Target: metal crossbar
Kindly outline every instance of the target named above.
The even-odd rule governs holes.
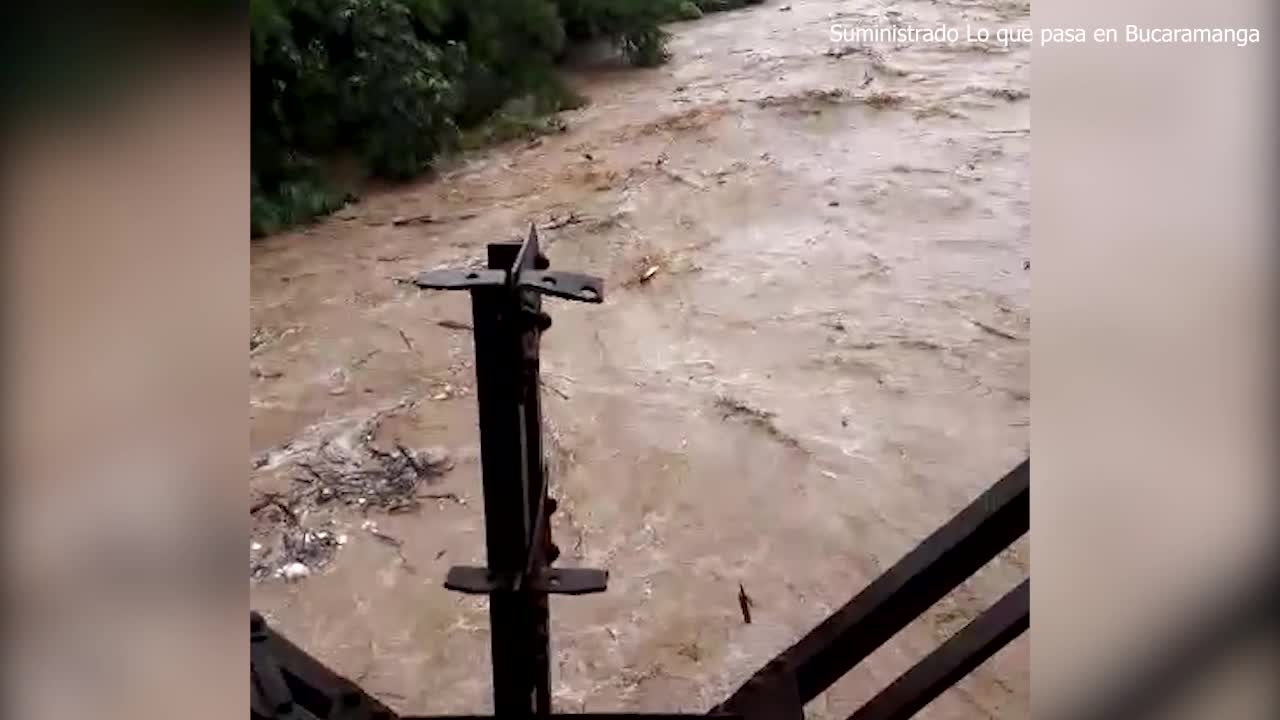
[[[1029,579],[1023,582],[910,670],[899,677],[849,717],[849,720],[904,720],[913,716],[944,691],[964,677],[996,652],[1028,629],[1030,620],[1029,611]]]
[[[486,268],[424,272],[414,280],[421,289],[467,290],[472,298],[487,556],[487,567],[451,567],[444,584],[449,590],[489,596],[495,718],[526,718],[552,715],[548,594],[590,594],[606,590],[607,571],[552,566],[560,554],[549,529],[557,503],[549,495],[542,439],[539,353],[541,334],[552,326],[542,307],[542,295],[593,303],[603,302],[603,282],[591,276],[549,270],[549,260],[541,253],[535,227],[522,243],[490,244]],[[1029,460],[1025,460],[841,608],[746,681],[735,693],[704,716],[749,720],[802,720],[804,706],[1029,529]],[[257,613],[251,613],[251,720],[428,720],[398,714],[273,631]],[[851,715],[849,720],[900,720],[910,717],[1029,627],[1029,578]],[[696,715],[578,714],[572,717],[672,720]]]
[[[761,688],[794,687],[801,704],[812,700],[890,638],[1027,531],[1029,524],[1029,459],[1015,468],[846,604],[754,676],[720,708],[741,708],[745,714],[755,705]]]

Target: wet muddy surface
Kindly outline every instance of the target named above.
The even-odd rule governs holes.
[[[431,180],[370,195],[317,226],[263,240],[252,248],[250,403],[255,526],[250,597],[287,635],[404,713],[460,713],[490,710],[486,603],[442,589],[448,566],[484,561],[469,301],[464,293],[429,293],[396,281],[422,270],[478,262],[487,242],[515,239],[536,221],[553,268],[605,277],[605,304],[546,303],[556,323],[543,338],[544,401],[562,564],[609,568],[607,594],[552,600],[555,697],[561,711],[704,711],[878,575],[1029,452],[1030,220],[1030,50],[928,45],[860,47],[830,43],[830,24],[877,22],[1026,25],[1030,5],[1011,2],[813,2],[771,3],[672,26],[672,62],[653,71],[583,66],[572,77],[591,104],[565,115],[566,132],[466,155]],[[1019,581],[1030,569],[1025,539],[807,708],[813,718],[840,718]],[[1024,636],[921,714],[930,718],[1028,717],[1028,640]],[[270,501],[298,497],[311,468],[366,468],[392,462],[397,482],[364,489],[348,484],[283,511]],[[318,553],[306,576],[291,582],[275,574],[313,542]],[[737,597],[740,582],[754,601],[752,624],[743,624]],[[286,553],[280,534],[299,527]]]

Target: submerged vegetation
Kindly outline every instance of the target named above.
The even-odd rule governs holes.
[[[452,150],[555,129],[553,114],[582,103],[563,83],[555,68],[570,45],[597,39],[608,40],[626,61],[637,66],[658,65],[667,59],[665,21],[698,17],[703,12],[755,4],[763,0],[251,0],[252,119],[251,236],[269,234],[334,211],[350,198],[352,187],[336,187],[331,166],[336,158],[353,158],[361,175],[404,181],[429,169],[435,159]]]

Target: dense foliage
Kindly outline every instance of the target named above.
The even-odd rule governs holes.
[[[347,199],[328,182],[327,165],[336,158],[353,156],[362,172],[389,179],[405,179],[427,170],[434,159],[472,136],[486,142],[538,129],[541,117],[573,105],[577,100],[561,86],[554,68],[569,43],[605,37],[634,65],[655,65],[666,59],[664,20],[694,17],[703,10],[726,9],[761,0],[251,0],[252,104],[251,235],[266,234],[332,211]]]

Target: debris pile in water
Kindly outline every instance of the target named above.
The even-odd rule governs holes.
[[[328,511],[342,506],[365,512],[374,509],[390,513],[416,511],[423,498],[455,497],[450,493],[418,494],[422,486],[433,484],[454,466],[451,454],[443,448],[410,449],[398,442],[383,448],[374,442],[381,423],[391,414],[408,406],[404,403],[377,413],[348,431],[329,438],[291,462],[291,485],[286,492],[263,492],[251,508],[251,515],[269,530],[270,537],[251,543],[250,574],[255,580],[275,576],[294,582],[327,565],[347,539]]]

